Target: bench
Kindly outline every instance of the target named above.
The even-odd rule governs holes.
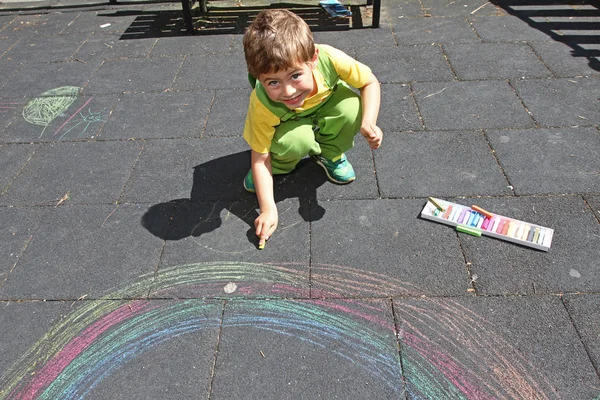
[[[193,25],[192,14],[192,9],[197,0],[181,0],[182,4],[183,16],[185,25],[187,30],[189,34],[194,34],[195,30]],[[381,0],[367,0],[372,3],[372,21],[371,28],[378,28],[380,23],[380,12]],[[208,14],[207,0],[198,0],[198,9],[201,14]],[[112,2],[117,0],[109,0]]]

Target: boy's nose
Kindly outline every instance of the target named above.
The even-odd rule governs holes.
[[[284,96],[290,96],[294,95],[296,91],[293,85],[284,85]]]

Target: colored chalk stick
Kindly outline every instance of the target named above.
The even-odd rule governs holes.
[[[475,211],[489,218],[490,218],[494,215],[493,214],[475,205],[472,205],[471,208]]]
[[[463,221],[467,212],[467,209],[465,208],[463,208],[461,212],[457,222],[459,223],[463,223]]]
[[[488,217],[489,218],[485,218],[483,222],[481,227],[483,230],[487,230],[488,227],[490,223],[491,219]]]
[[[469,226],[461,225],[456,225],[456,230],[460,232],[479,237],[482,235],[482,232],[478,229]]]
[[[431,204],[435,207],[441,211],[445,211],[445,208],[440,205],[434,198],[430,197],[428,199]]]

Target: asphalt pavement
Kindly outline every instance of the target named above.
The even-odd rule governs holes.
[[[209,2],[209,15],[194,15],[195,35],[186,33],[180,3],[2,0],[0,8],[0,399],[537,399],[600,400],[600,9],[596,1],[383,0],[380,28],[369,28],[371,6],[351,5],[352,19],[332,21],[316,4]],[[256,197],[243,191],[242,180],[249,167],[249,149],[241,136],[250,91],[242,51],[242,28],[265,6],[292,8],[312,25],[316,41],[337,47],[370,66],[383,85],[379,124],[385,133],[382,148],[373,152],[359,135],[349,155],[358,179],[346,187],[329,183],[320,167],[307,160],[293,173],[274,180],[280,227],[261,252],[251,226],[257,215]],[[454,226],[420,217],[430,197],[465,207],[475,204],[494,214],[554,232],[548,252],[485,234],[479,237],[455,231]]]

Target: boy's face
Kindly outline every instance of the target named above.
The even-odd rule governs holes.
[[[290,109],[295,109],[301,107],[304,103],[305,99],[316,92],[316,86],[313,78],[312,71],[316,61],[317,56],[316,53],[313,61],[299,64],[292,68],[274,73],[260,74],[259,80],[265,89],[267,94],[271,100],[282,103]]]

